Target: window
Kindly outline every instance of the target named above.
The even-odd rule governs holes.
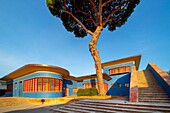
[[[56,79],[55,82],[55,91],[59,91],[59,83],[60,85],[59,81],[60,83],[59,79]]]
[[[110,69],[110,75],[115,74],[123,73],[130,72],[130,66],[121,66],[123,67],[118,67]]]
[[[38,91],[42,91],[42,82],[43,84],[42,78],[38,78]]]
[[[129,83],[125,83],[124,86],[125,87],[129,87]]]
[[[43,78],[43,91],[48,91],[48,78]]]
[[[84,89],[89,88],[98,88],[98,84],[96,82],[92,82],[90,83],[84,83]]]
[[[98,83],[96,82],[93,82],[89,83],[84,83],[84,89],[89,88],[94,88],[98,89]],[[108,84],[106,83],[104,83],[104,87],[106,92],[108,91]]]
[[[120,84],[119,82],[117,85],[118,88],[121,88],[122,86],[121,82]]]
[[[49,79],[49,89],[50,91],[54,91],[54,79]]]
[[[27,79],[29,80],[24,80],[24,91],[27,92],[45,92],[52,91],[61,92],[62,90],[62,80],[54,78],[42,77],[37,77],[39,78]]]

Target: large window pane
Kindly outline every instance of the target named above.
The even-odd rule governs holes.
[[[60,80],[60,87],[59,85],[60,89],[59,91],[62,91],[62,80]]]
[[[51,78],[49,80],[49,91],[54,91],[54,80],[55,79]]]
[[[38,87],[38,83],[37,85],[38,79],[36,78],[34,78],[34,91],[37,92],[38,88],[37,90]]]
[[[42,91],[42,78],[38,78],[38,91]]]
[[[60,82],[59,84],[59,79],[55,79],[55,91],[59,92],[59,86]]]
[[[48,91],[48,78],[43,78],[43,91]]]

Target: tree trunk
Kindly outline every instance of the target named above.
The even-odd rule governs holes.
[[[102,71],[100,58],[96,45],[97,47],[97,43],[101,32],[102,28],[101,26],[98,26],[94,33],[93,32],[92,38],[89,44],[89,49],[91,53],[91,54],[93,57],[95,64],[97,77],[98,83],[99,94],[102,96],[105,96],[106,94],[104,88],[103,76]]]

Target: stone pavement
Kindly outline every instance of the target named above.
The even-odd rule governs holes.
[[[45,105],[41,104],[37,105],[39,104],[35,105],[37,104],[21,104],[19,105],[8,106],[0,107],[0,113],[52,113],[52,111],[50,112],[51,107],[49,107],[54,105],[54,104],[52,105],[44,104]]]

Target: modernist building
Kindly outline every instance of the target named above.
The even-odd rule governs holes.
[[[89,88],[94,87],[98,88],[97,80],[97,76],[95,74],[93,75],[89,75],[78,77],[71,76],[68,70],[58,67],[49,65],[39,64],[28,64],[11,73],[7,75],[0,79],[7,81],[7,91],[6,96],[28,97],[29,98],[54,98],[66,96],[71,96],[75,95],[79,88]],[[141,55],[136,55],[138,56],[134,56],[108,62],[102,63],[103,74],[104,84],[105,90],[107,95],[118,96],[122,95],[125,96],[129,96],[132,100],[136,99],[135,95],[138,93],[138,89],[135,89],[135,85],[139,84],[138,83],[134,83],[135,79],[134,72],[138,71],[139,66],[141,57]],[[148,65],[148,70],[151,70],[152,73],[157,76],[157,72],[153,69],[153,67]],[[169,86],[165,86],[166,90],[170,90],[168,89],[170,85],[169,83]],[[164,84],[167,84],[166,81],[160,81]]]

